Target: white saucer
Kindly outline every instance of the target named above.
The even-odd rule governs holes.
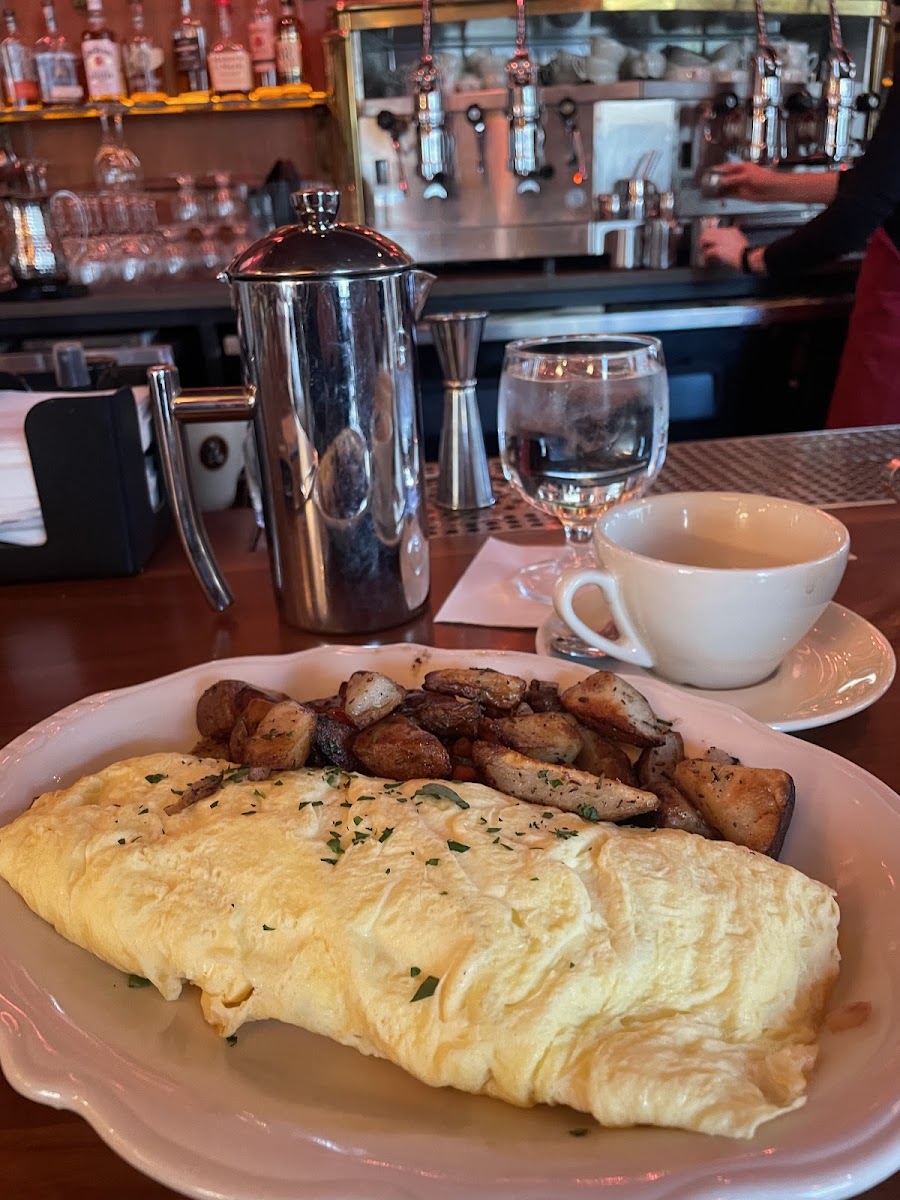
[[[730,704],[776,730],[790,732],[818,727],[840,721],[870,706],[885,693],[893,680],[896,668],[895,654],[885,637],[868,621],[841,605],[831,603],[817,624],[785,659],[774,675],[752,687],[730,690],[703,690],[680,685],[689,694],[709,697]],[[553,613],[536,632],[536,653],[572,659],[600,669],[601,665],[627,676],[654,676],[652,672],[601,654],[586,656],[563,654],[552,649],[552,637],[566,628],[560,618]],[[600,624],[599,612],[592,612],[592,624]]]

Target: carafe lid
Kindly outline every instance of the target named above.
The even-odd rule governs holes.
[[[337,222],[341,194],[335,190],[308,189],[293,193],[291,199],[298,216],[298,224],[281,227],[264,236],[237,257],[221,276],[229,281],[291,281],[387,275],[414,266],[413,260],[393,241],[361,226]]]

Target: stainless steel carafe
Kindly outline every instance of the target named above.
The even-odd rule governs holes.
[[[149,374],[163,472],[182,540],[197,576],[214,607],[224,609],[233,600],[212,555],[191,494],[179,422],[251,419],[259,464],[259,480],[276,598],[286,623],[313,632],[332,634],[373,632],[406,621],[425,604],[429,587],[427,523],[420,443],[415,322],[433,281],[394,243],[371,231],[337,221],[339,194],[331,191],[302,191],[292,197],[300,223],[275,230],[238,257],[225,272],[236,310],[245,388],[182,394],[173,368],[153,368]]]
[[[80,208],[80,198],[68,191],[60,191],[51,196],[46,194],[10,193],[0,199],[0,250],[6,250],[0,257],[6,259],[13,277],[18,284],[65,283],[68,279],[68,267],[62,245],[54,226],[52,207],[57,198],[65,197]]]

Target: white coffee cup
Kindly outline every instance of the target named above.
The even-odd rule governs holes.
[[[818,620],[840,584],[850,551],[847,527],[825,512],[800,503],[753,494],[694,492],[660,495],[613,507],[600,517],[593,532],[598,568],[569,571],[557,581],[553,602],[560,616],[584,641],[614,657],[650,669],[671,680],[705,688],[740,688],[765,680]],[[613,641],[586,624],[572,607],[577,593],[591,584],[602,589],[621,637]]]

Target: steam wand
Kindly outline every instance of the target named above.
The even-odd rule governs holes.
[[[507,87],[507,114],[509,122],[509,144],[508,169],[521,180],[518,191],[540,191],[536,177],[541,174],[544,164],[543,154],[544,138],[542,102],[537,70],[529,55],[526,45],[526,23],[525,0],[517,0],[517,23],[516,48],[512,57],[506,65]]]
[[[451,142],[445,126],[445,112],[441,73],[434,61],[431,48],[432,22],[432,0],[423,0],[422,47],[420,59],[413,78],[413,94],[418,145],[419,172],[426,184],[424,198],[448,198],[447,182],[451,174]]]

